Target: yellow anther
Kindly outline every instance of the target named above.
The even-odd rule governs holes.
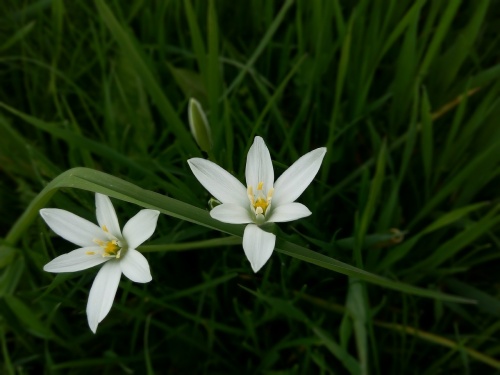
[[[258,185],[257,190],[262,191],[260,190],[264,190],[263,189],[264,182],[259,182]]]
[[[108,227],[107,229],[106,225],[103,225],[102,228],[104,232],[109,232]]]
[[[95,252],[91,251],[87,251],[86,254],[87,255],[95,255]]]

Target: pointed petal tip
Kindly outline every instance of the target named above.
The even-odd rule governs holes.
[[[108,228],[105,230],[117,238],[121,237],[121,231],[119,223],[114,206],[113,205],[110,198],[106,195],[97,193],[95,195],[96,215],[99,226],[101,229]]]
[[[197,161],[201,159],[201,160],[205,160],[201,158],[191,158],[187,160],[188,164],[191,166],[192,166],[196,165]]]
[[[277,206],[288,203],[294,202],[304,191],[314,179],[320,168],[327,150],[325,146],[311,151],[302,156],[289,167],[275,182],[274,187],[273,203]]]
[[[46,219],[45,218],[49,217],[54,210],[53,208],[42,208],[44,209],[40,209],[39,212],[42,217],[42,218]]]
[[[188,163],[195,177],[204,187],[210,194],[223,203],[233,203],[242,206],[248,205],[248,198],[246,188],[238,179],[218,165],[208,160],[200,158],[193,158],[188,160]]]
[[[103,252],[102,248],[93,245],[92,247],[88,247],[77,249],[65,254],[63,254],[53,259],[43,267],[43,271],[54,273],[64,273],[81,271],[106,262],[111,258],[102,256]]]
[[[253,264],[255,263],[250,262],[251,267],[254,273],[258,273],[258,271],[265,265],[263,264],[259,265]]]
[[[98,325],[107,315],[111,309],[118,287],[122,272],[118,261],[113,260],[113,261],[105,263],[98,272],[90,290],[86,311],[90,329],[95,333]]]
[[[326,153],[327,152],[327,148],[325,147],[321,147],[314,150],[310,151],[310,154],[322,159]]]
[[[87,312],[87,318],[89,327],[93,334],[96,334],[97,329],[99,322],[96,318],[96,316],[92,316],[88,314],[88,310]]]
[[[264,188],[266,192],[273,188],[274,182],[274,170],[269,150],[262,137],[256,136],[253,143],[248,151],[245,171],[246,185],[251,186],[256,189],[262,181],[264,184]]]

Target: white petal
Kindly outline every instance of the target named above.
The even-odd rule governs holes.
[[[254,142],[250,148],[247,156],[246,171],[245,171],[247,187],[252,185],[254,192],[260,182],[264,182],[264,196],[273,187],[274,181],[274,171],[269,151],[263,139],[259,136],[255,137]]]
[[[41,209],[40,213],[42,217],[51,229],[57,234],[63,238],[81,247],[88,247],[97,245],[94,241],[95,239],[106,240],[107,238],[103,230],[93,223],[70,212],[59,209],[47,208],[49,209]]]
[[[215,219],[225,223],[240,224],[251,223],[252,221],[250,214],[250,210],[235,204],[226,203],[217,206],[210,211],[210,216]],[[248,207],[250,204],[248,202]]]
[[[114,207],[113,206],[109,197],[98,193],[95,194],[96,202],[96,212],[97,220],[99,224],[102,229],[106,228],[110,234],[117,238],[121,238],[121,233],[119,224]]]
[[[126,223],[123,229],[123,236],[127,243],[130,248],[136,248],[149,238],[154,232],[156,228],[158,218],[160,211],[148,209],[144,209],[140,211]]]
[[[150,268],[147,259],[138,251],[134,249],[129,249],[125,255],[120,261],[120,266],[123,273],[126,277],[135,282],[141,283],[145,283],[151,281],[152,277],[150,272]]]
[[[87,305],[87,317],[90,328],[95,334],[98,324],[101,322],[111,309],[121,276],[121,270],[119,261],[113,259],[102,266],[96,277],[91,288]]]
[[[322,147],[314,150],[304,155],[300,158],[281,175],[275,183],[274,187],[273,204],[276,207],[283,204],[294,202],[303,192],[312,181],[316,175],[321,165],[324,156],[326,152],[326,148]]]
[[[296,220],[311,215],[311,211],[304,205],[299,203],[287,203],[279,206],[271,212],[271,214],[268,220],[270,222],[286,222]]]
[[[256,224],[248,224],[245,229],[243,239],[243,248],[248,260],[250,261],[252,269],[255,273],[259,271],[264,264],[268,261],[275,247],[276,236],[274,234],[266,232],[259,228]]]
[[[223,203],[232,203],[244,207],[248,206],[249,202],[246,189],[243,184],[228,172],[211,161],[199,158],[193,158],[188,160],[188,163],[194,175],[205,188],[217,199]]]
[[[87,247],[74,250],[66,254],[60,255],[48,263],[43,267],[44,271],[57,273],[66,272],[74,272],[84,270],[105,262],[109,260],[109,257],[102,257],[103,249],[97,245],[92,247]]]

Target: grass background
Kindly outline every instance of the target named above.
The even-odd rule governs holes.
[[[0,236],[0,340],[2,355],[0,372],[8,374],[54,373],[221,374],[500,374],[499,192],[500,158],[500,1],[361,0],[357,1],[257,0],[241,3],[233,1],[56,0],[22,1],[6,0],[0,6]],[[193,177],[185,160],[203,156],[190,134],[187,122],[187,101],[195,96],[206,110],[212,128],[216,161],[243,181],[246,153],[256,135],[262,136],[269,147],[277,175],[307,151],[324,146],[329,149],[317,178],[299,199],[314,213],[308,218],[280,225],[283,249],[301,247],[396,281],[397,291],[360,280],[360,273],[346,276],[317,265],[310,254],[299,260],[277,250],[260,273],[254,275],[241,249],[241,226],[226,226],[211,222],[206,213],[209,195]],[[85,312],[88,291],[97,269],[58,276],[41,271],[44,264],[75,246],[53,235],[36,213],[41,206],[63,208],[95,222],[94,194],[80,189],[110,193],[122,224],[140,209],[136,204],[153,207],[155,198],[174,216],[161,215],[155,235],[143,248],[152,268],[153,282],[143,285],[122,279],[115,303],[95,335],[88,328]],[[476,300],[474,305],[415,295],[406,284]],[[48,191],[49,182],[73,167],[87,167],[107,174],[75,169],[59,178],[61,189]],[[172,201],[143,192],[134,186],[172,197]],[[186,214],[176,205],[185,202]]]

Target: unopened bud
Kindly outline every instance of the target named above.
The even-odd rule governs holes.
[[[193,136],[198,145],[202,151],[209,152],[212,147],[212,143],[211,130],[206,116],[202,108],[200,103],[195,99],[191,98],[189,102],[188,111],[188,117],[190,129]]]
[[[215,208],[217,206],[223,204],[220,201],[212,197],[211,197],[208,202],[208,204],[210,208],[211,209]]]

